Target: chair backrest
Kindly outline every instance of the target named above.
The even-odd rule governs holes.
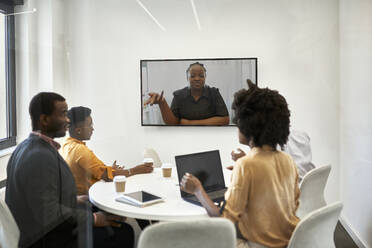
[[[6,187],[2,187],[4,188],[0,188],[0,200],[1,198],[4,202],[5,200],[5,195]]]
[[[300,185],[300,204],[297,210],[296,214],[300,219],[309,213],[317,209],[326,205],[326,202],[324,198],[324,191],[327,181],[329,175],[331,170],[331,164],[326,166],[318,167],[308,172],[304,177]]]
[[[7,205],[3,199],[0,199],[0,247],[8,248],[17,247],[18,247],[18,244],[20,236],[20,232],[18,227]]]
[[[140,236],[137,248],[194,248],[198,247],[209,248],[234,248],[236,245],[236,235],[235,228],[232,222],[223,218],[210,218],[206,219],[178,222],[166,222],[155,224],[145,229]]]
[[[154,161],[153,166],[158,168],[161,167],[162,163],[158,154],[154,149],[150,148],[146,148],[143,153],[143,157],[146,158],[152,158]]]
[[[312,212],[305,216],[297,225],[292,235],[287,248],[325,248],[323,247],[331,248],[335,248],[334,239],[334,233],[339,216],[343,206],[342,202],[337,202],[324,207],[323,207]]]

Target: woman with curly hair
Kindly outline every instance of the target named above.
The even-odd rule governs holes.
[[[216,217],[221,216],[229,219],[236,225],[238,237],[237,248],[274,247],[286,247],[293,231],[300,219],[295,215],[299,202],[298,175],[296,165],[289,155],[281,151],[288,139],[290,123],[290,112],[285,98],[276,91],[265,88],[259,88],[248,80],[249,90],[242,89],[234,94],[233,108],[235,115],[234,121],[237,125],[239,132],[239,142],[246,145],[250,146],[251,150],[243,157],[237,160],[232,173],[232,179],[225,196],[225,202],[221,208],[216,207],[204,190],[199,180],[191,174],[186,173],[181,182],[181,189],[189,193],[194,194],[205,208],[210,216]]]

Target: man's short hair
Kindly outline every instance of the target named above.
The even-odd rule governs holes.
[[[69,119],[70,119],[70,132],[73,128],[77,127],[78,124],[86,120],[86,118],[90,116],[91,114],[91,109],[86,107],[80,106],[76,107],[74,107],[69,110],[67,114]]]
[[[39,93],[33,97],[29,105],[29,113],[31,118],[32,124],[32,129],[35,131],[40,128],[39,126],[40,116],[43,114],[47,115],[51,115],[54,112],[55,108],[55,102],[59,101],[61,102],[66,101],[64,97],[56,93],[52,92],[41,92]]]

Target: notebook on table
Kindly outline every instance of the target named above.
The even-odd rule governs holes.
[[[190,173],[198,178],[209,196],[214,202],[220,202],[224,200],[224,194],[226,190],[223,173],[219,150],[210,151],[190,154],[185,155],[175,156],[177,171],[179,182],[181,182],[182,178],[186,173]],[[194,195],[185,192],[181,190],[181,197],[185,200],[194,204],[201,205],[201,204]]]
[[[162,198],[158,196],[145,191],[138,191],[136,192],[128,193],[120,195],[114,199],[119,202],[120,202],[139,207],[143,207],[147,206],[164,201],[164,198]]]

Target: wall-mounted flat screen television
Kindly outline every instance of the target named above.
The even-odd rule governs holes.
[[[223,126],[234,125],[232,122],[234,115],[232,108],[233,96],[235,92],[243,88],[247,88],[247,78],[257,84],[257,58],[227,58],[207,59],[176,59],[154,60],[140,60],[142,119],[141,117],[142,126]]]

